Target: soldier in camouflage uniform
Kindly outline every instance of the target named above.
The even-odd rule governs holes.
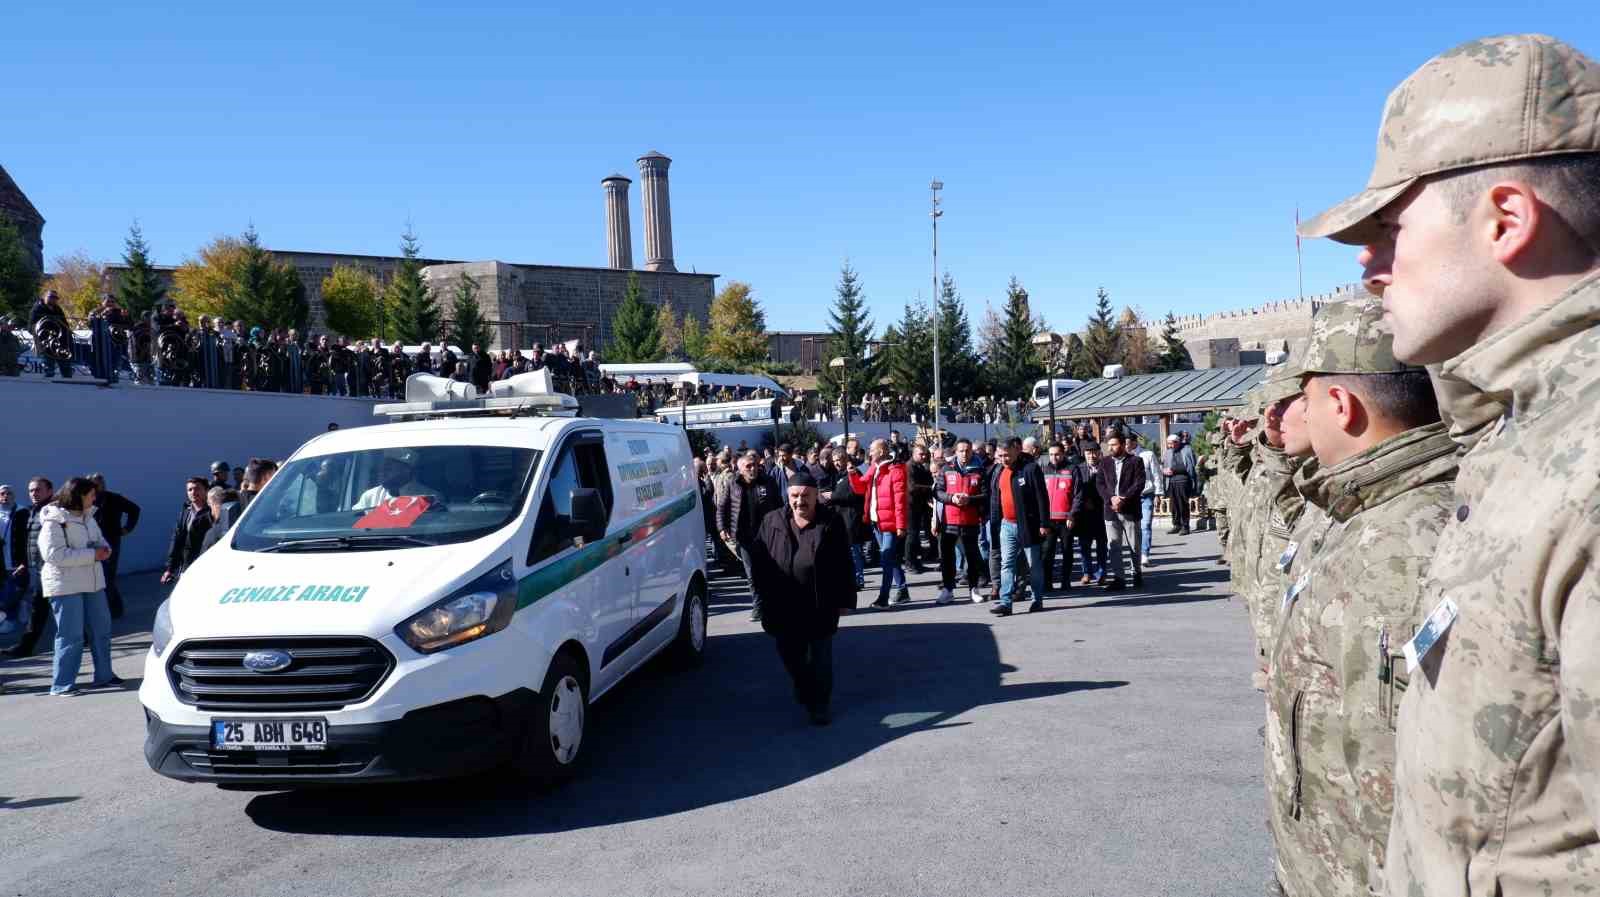
[[[1284,450],[1280,425],[1285,409],[1300,395],[1300,388],[1297,376],[1276,376],[1262,386],[1262,427],[1253,444],[1250,467],[1238,504],[1240,516],[1232,542],[1236,543],[1231,571],[1236,591],[1244,599],[1257,650],[1258,668],[1252,683],[1260,690],[1265,686],[1266,652],[1272,642],[1281,595],[1280,572],[1276,566],[1304,507],[1304,500],[1294,488],[1293,477],[1305,458],[1289,456]],[[1295,362],[1286,362],[1292,372],[1298,368]]]
[[[1401,703],[1396,741],[1395,799],[1384,886],[1390,897],[1579,895],[1600,889],[1600,584],[1594,562],[1600,535],[1600,453],[1590,440],[1600,427],[1600,140],[1600,65],[1566,44],[1535,34],[1472,40],[1427,62],[1391,93],[1383,117],[1369,189],[1304,223],[1302,233],[1365,247],[1358,257],[1368,289],[1382,297],[1398,359],[1433,367],[1452,437],[1463,448],[1452,510],[1421,588],[1428,624],[1405,649],[1410,681]]]
[[[1452,484],[1456,470],[1455,447],[1443,426],[1427,371],[1396,362],[1378,302],[1326,306],[1313,320],[1311,341],[1301,369],[1305,395],[1293,405],[1284,422],[1286,452],[1295,453],[1305,441],[1316,454],[1295,475],[1295,487],[1308,506],[1281,558],[1283,596],[1269,665],[1266,779],[1279,882],[1288,897],[1363,895],[1380,883],[1392,804],[1394,675],[1392,653],[1422,619],[1420,588],[1445,521],[1453,511]]]

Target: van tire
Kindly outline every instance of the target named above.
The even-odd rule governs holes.
[[[705,587],[697,577],[691,584],[686,592],[678,633],[671,647],[671,658],[679,668],[697,668],[703,662],[705,648],[708,637],[708,610]]]
[[[588,688],[587,677],[580,661],[570,653],[563,651],[555,655],[525,726],[515,759],[515,774],[524,781],[540,787],[553,787],[571,780],[576,774],[582,759],[588,719]]]

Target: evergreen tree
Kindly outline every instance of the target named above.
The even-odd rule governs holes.
[[[995,395],[1010,397],[1031,395],[1032,385],[1045,376],[1045,366],[1032,340],[1040,332],[1030,307],[1029,295],[1014,275],[1009,282],[1003,314],[994,344],[989,351],[985,372]],[[1063,359],[1058,358],[1058,367]]]
[[[1123,362],[1117,325],[1107,291],[1103,287],[1097,290],[1095,312],[1090,316],[1083,340],[1088,362],[1092,364],[1094,371],[1093,377],[1098,379],[1102,374],[1104,367]]]
[[[41,275],[34,267],[23,244],[20,232],[6,217],[0,215],[0,313],[11,313],[21,320],[22,329],[26,329],[28,316],[40,293]]]
[[[901,322],[885,335],[887,376],[892,387],[904,398],[909,399],[915,396],[929,397],[932,393],[933,379],[932,362],[933,326],[927,306],[920,301],[906,304]],[[873,391],[875,387],[869,386],[867,391]]]
[[[682,336],[683,350],[689,361],[697,364],[707,356],[707,338],[704,327],[698,317],[689,314],[685,319],[682,328]]]
[[[1164,319],[1162,338],[1163,344],[1155,362],[1155,370],[1159,372],[1194,370],[1193,361],[1180,335],[1177,320],[1170,310]]]
[[[492,332],[478,301],[480,283],[463,269],[453,285],[451,308],[451,323],[447,340],[465,351],[470,351],[473,345],[479,346],[480,350],[487,350],[492,340]]]
[[[402,236],[401,248],[403,257],[398,271],[385,289],[385,305],[392,313],[394,332],[402,342],[412,345],[437,342],[440,337],[440,316],[435,297],[422,276],[419,241],[409,227]]]
[[[612,363],[637,363],[657,361],[660,355],[660,334],[657,311],[644,301],[637,273],[630,272],[623,300],[613,315],[611,327],[612,338],[606,354]]]
[[[867,356],[873,330],[857,272],[846,262],[841,269],[833,306],[829,314],[830,335],[823,357],[816,359],[819,366],[818,385],[822,400],[831,406],[837,402],[841,389],[846,389],[853,398],[858,398],[878,383],[880,358]],[[836,357],[845,358],[845,368],[832,368],[829,363]]]
[[[1066,373],[1070,378],[1088,381],[1101,378],[1103,368],[1097,366],[1083,339],[1078,334],[1071,334],[1067,338],[1062,350],[1062,356],[1065,360]]]
[[[328,328],[336,333],[359,339],[379,335],[380,321],[380,288],[373,273],[348,265],[336,265],[328,277],[321,282],[321,296]]]
[[[144,239],[138,222],[134,221],[125,242],[123,261],[124,269],[120,274],[117,287],[117,298],[119,303],[130,316],[137,318],[145,312],[153,310],[165,298],[166,286],[156,273],[150,261],[148,245]]]
[[[980,368],[973,343],[970,322],[952,277],[947,271],[942,277],[939,297],[937,301],[941,397],[946,400],[961,400],[979,393]],[[931,389],[923,395],[929,396],[933,393]]]
[[[236,269],[226,285],[223,313],[227,318],[244,321],[247,327],[260,326],[269,329],[303,329],[309,313],[309,307],[304,286],[294,268],[275,260],[262,245],[253,226],[246,230],[240,241],[241,255]]]
[[[710,327],[707,340],[709,354],[736,366],[745,366],[765,360],[769,352],[769,342],[765,327],[764,313],[753,296],[750,284],[732,280],[714,299],[710,311]]]

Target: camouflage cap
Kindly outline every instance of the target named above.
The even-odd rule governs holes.
[[[1300,365],[1300,374],[1364,374],[1397,372],[1423,369],[1397,361],[1393,353],[1393,334],[1383,323],[1383,310],[1380,300],[1335,302],[1322,307],[1313,317],[1311,338]]]
[[[1296,349],[1281,363],[1269,369],[1267,379],[1262,383],[1263,401],[1263,410],[1302,392],[1302,382],[1304,350]]]
[[[1523,34],[1484,38],[1466,43],[1430,59],[1390,93],[1382,116],[1374,166],[1365,190],[1299,225],[1302,237],[1325,237],[1355,246],[1374,242],[1378,233],[1372,217],[1426,175],[1474,166],[1556,154],[1600,152],[1600,66],[1569,45],[1545,35]]]

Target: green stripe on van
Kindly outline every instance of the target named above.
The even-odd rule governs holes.
[[[586,545],[522,578],[518,585],[518,611],[555,592],[607,562],[640,545],[656,532],[695,510],[697,494],[689,492],[665,507],[641,517],[624,528],[599,541]],[[629,542],[623,543],[623,535],[632,536]]]

